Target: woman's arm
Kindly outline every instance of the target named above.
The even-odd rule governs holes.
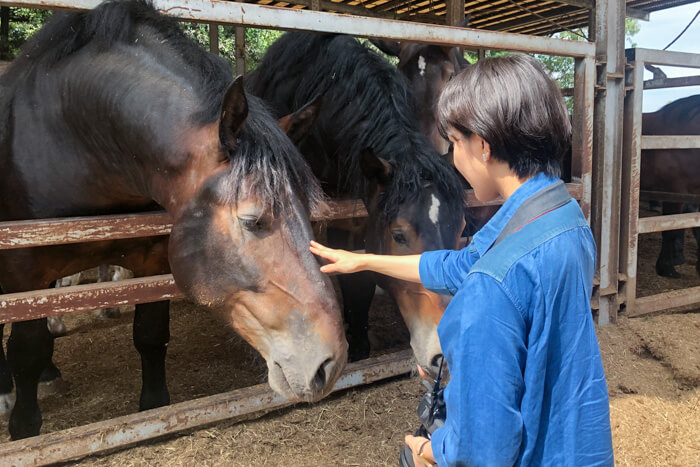
[[[328,248],[311,240],[310,251],[315,254],[332,262],[321,267],[321,271],[325,273],[352,273],[367,270],[372,271],[407,281],[420,283],[419,264],[421,255],[396,256],[352,253],[347,251]]]

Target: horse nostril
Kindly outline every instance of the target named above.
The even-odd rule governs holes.
[[[443,358],[443,354],[436,354],[431,360],[431,366],[434,367],[438,367],[440,364]]]
[[[332,364],[333,360],[330,358],[328,358],[320,365],[311,383],[311,389],[316,392],[323,391],[325,387],[327,379],[327,372],[326,368]]]

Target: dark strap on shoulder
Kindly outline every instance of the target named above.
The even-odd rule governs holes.
[[[566,187],[563,181],[559,180],[553,184],[546,187],[538,191],[523,202],[510,219],[494,243],[491,248],[495,247],[499,243],[509,235],[517,231],[535,219],[566,204],[571,200],[571,196]]]

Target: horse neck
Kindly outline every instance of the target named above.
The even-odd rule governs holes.
[[[98,157],[100,162],[90,164],[96,178],[119,179],[117,183],[132,195],[152,199],[170,211],[177,211],[193,193],[194,187],[200,185],[210,144],[219,144],[215,125],[192,125],[190,116],[197,111],[197,100],[191,83],[161,67],[148,67],[122,54],[103,53],[95,57],[82,57],[78,60],[90,60],[90,70],[100,70],[86,73],[79,63],[66,67],[68,76],[63,80],[62,113],[68,126],[87,157]]]

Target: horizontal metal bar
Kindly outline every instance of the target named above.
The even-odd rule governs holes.
[[[27,465],[44,465],[68,461],[147,440],[221,421],[290,406],[289,402],[271,390],[266,383],[255,386],[124,416],[104,421],[0,445],[0,465],[22,466]],[[333,390],[338,391],[375,382],[383,379],[408,373],[415,367],[410,349],[348,364]]]
[[[638,48],[626,49],[626,53],[628,61],[634,61],[648,63],[658,65],[663,65],[694,68],[700,68],[700,54],[683,52],[667,51],[654,49]]]
[[[689,305],[700,304],[700,286],[667,292],[645,297],[637,298],[634,302],[634,306],[632,310],[628,315],[630,317],[638,317],[659,311],[671,309]]]
[[[0,250],[77,243],[168,235],[172,227],[172,220],[167,212],[150,212],[137,214],[46,219],[4,222],[0,222]],[[368,216],[364,204],[359,199],[328,202],[328,210],[324,215],[311,217],[312,221],[343,219]]]
[[[665,201],[686,203],[695,204],[700,204],[700,194],[680,193],[661,192],[653,191],[640,191],[640,200],[645,201],[657,201],[661,202]]]
[[[659,216],[640,218],[638,222],[638,234],[642,234],[672,230],[683,229],[695,227],[700,227],[700,213],[688,213],[672,215]]]
[[[694,86],[700,85],[700,75],[695,76],[690,76],[669,78],[655,79],[644,81],[644,90],[649,90],[670,88]],[[561,91],[563,96],[568,97],[573,96],[574,88],[562,88]]]
[[[469,189],[466,193],[465,197],[468,207],[497,206],[502,205],[505,201],[500,197],[490,201],[484,202],[477,199],[473,190]],[[583,193],[583,184],[579,182],[572,183],[567,183],[566,186],[573,199],[579,200],[582,199]]]
[[[51,316],[95,310],[114,306],[133,305],[183,297],[182,292],[177,288],[172,275],[168,274],[109,282],[105,282],[0,295],[0,323],[5,323],[43,318]]]
[[[696,86],[700,85],[700,75],[696,75],[694,76],[690,76],[654,79],[644,81],[644,90],[648,90],[670,88],[679,87]]]
[[[93,241],[110,240],[167,235],[171,232],[172,225],[170,215],[165,212],[150,212],[137,214],[45,219],[39,220],[13,221],[0,223],[0,250],[52,245],[78,243]]]
[[[430,43],[447,46],[472,47],[495,50],[506,50],[576,57],[592,57],[595,53],[595,47],[592,43],[465,28],[423,24],[314,11],[274,7],[225,1],[193,0],[154,0],[155,7],[166,14],[186,21],[227,24],[276,29],[348,34],[355,36]],[[30,8],[80,10],[92,9],[100,4],[101,0],[0,0],[0,5]]]
[[[696,135],[642,135],[641,150],[664,149],[700,149],[700,136]]]

